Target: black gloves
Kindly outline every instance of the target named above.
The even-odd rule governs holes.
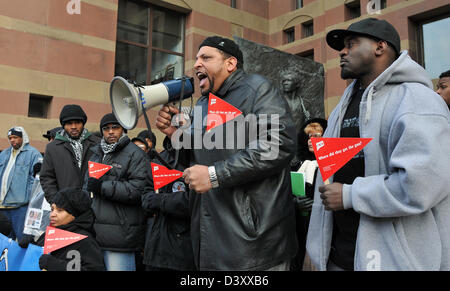
[[[34,236],[32,235],[25,234],[20,240],[18,243],[20,247],[24,248],[28,248],[29,243],[34,243]]]
[[[161,206],[162,196],[162,194],[160,194],[153,192],[149,192],[141,197],[142,201],[142,205],[143,209],[151,213],[153,213],[159,210]]]
[[[39,173],[41,169],[42,163],[36,163],[33,167],[33,177],[37,176],[35,175]]]
[[[294,200],[295,206],[299,211],[310,211],[312,208],[313,203],[313,199],[311,199],[305,196],[294,196]]]
[[[46,269],[44,270],[51,271],[67,271],[67,262],[63,260],[61,260],[49,254],[43,254],[39,259],[39,266],[41,270]]]
[[[91,177],[89,177],[87,185],[87,188],[88,192],[92,192],[95,194],[101,194],[101,191],[102,181],[98,179]]]
[[[47,269],[48,267],[48,262],[51,257],[51,255],[47,254],[43,254],[39,259],[39,267],[42,271],[42,269]]]

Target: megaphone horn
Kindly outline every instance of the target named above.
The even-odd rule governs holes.
[[[155,106],[172,102],[176,102],[180,100],[181,91],[184,91],[181,99],[185,99],[191,97],[194,92],[194,83],[193,78],[180,78],[159,83],[154,85],[142,86],[137,86],[119,76],[117,76],[112,79],[110,86],[110,99],[113,112],[120,124],[128,130],[135,128],[139,118],[144,112],[142,108],[143,106],[146,111]],[[181,90],[183,82],[184,84],[184,90]],[[141,92],[141,96],[139,96],[139,91]]]

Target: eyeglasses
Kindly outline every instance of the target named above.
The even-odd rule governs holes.
[[[315,137],[313,138],[318,138],[322,137],[322,133],[311,133],[307,135],[309,136],[308,137],[310,138]]]
[[[119,125],[113,125],[111,126],[106,126],[102,127],[103,132],[104,131],[108,131],[112,130],[115,131],[121,128],[121,126]]]

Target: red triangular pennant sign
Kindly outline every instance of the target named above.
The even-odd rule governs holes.
[[[208,131],[229,121],[233,119],[242,114],[240,110],[218,97],[210,93],[209,97],[207,121],[207,131]]]
[[[88,236],[59,229],[54,227],[48,226],[45,233],[44,252],[42,253],[46,254],[64,247],[86,238]]]
[[[311,140],[314,152],[324,182],[335,173],[359,152],[373,139],[371,138],[311,138]]]
[[[176,170],[170,170],[167,168],[161,165],[155,163],[151,163],[151,167],[152,171],[154,186],[154,190],[157,190],[174,181],[183,176],[183,172]]]
[[[112,166],[94,162],[90,161],[88,162],[89,172],[89,177],[93,177],[97,179],[99,179],[107,172],[112,168]]]

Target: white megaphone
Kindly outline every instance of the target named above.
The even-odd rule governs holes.
[[[191,97],[194,92],[193,78],[180,78],[159,83],[154,85],[142,86],[136,86],[123,78],[119,76],[115,76],[111,82],[110,87],[110,99],[113,112],[120,124],[125,128],[129,130],[134,128],[136,125],[140,116],[149,109],[155,106],[172,102],[176,102],[180,100],[180,96],[182,92],[182,85],[184,82],[184,91],[181,99],[185,99]]]

